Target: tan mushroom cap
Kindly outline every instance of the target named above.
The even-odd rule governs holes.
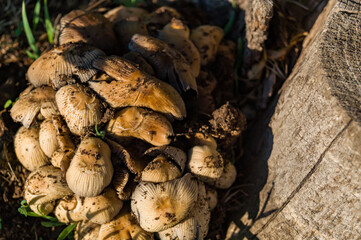
[[[71,160],[70,165],[66,173],[66,180],[71,190],[79,196],[94,197],[101,193],[104,188],[110,184],[113,174],[113,167],[110,159],[111,155],[110,149],[107,144],[98,138],[89,137],[84,139],[80,143],[73,159]]]
[[[171,161],[165,156],[163,155],[158,155],[154,160],[149,163],[143,171],[141,177],[141,181],[145,182],[149,182],[158,183],[170,181],[174,179],[179,178],[182,174],[179,168]]]
[[[191,39],[192,41],[198,49],[200,54],[201,60],[201,66],[205,66],[214,61],[216,57],[218,49],[218,47],[222,39],[224,34],[222,29],[220,27],[208,25],[202,25],[191,31]]]
[[[236,168],[231,162],[227,162],[222,173],[222,174],[219,179],[217,179],[214,183],[210,183],[213,185],[217,188],[224,189],[231,187],[231,186],[235,181],[237,176],[237,172]]]
[[[32,123],[39,113],[46,118],[50,118],[52,114],[57,114],[58,110],[55,101],[55,91],[50,87],[42,87],[33,89],[30,87],[24,91],[11,109],[10,114],[14,121],[22,123],[25,127],[29,128]]]
[[[141,139],[150,143],[156,146],[168,145],[171,141],[170,137],[174,135],[173,129],[170,123],[167,118],[160,114],[146,109],[134,107],[128,107],[116,113],[114,118],[110,120],[106,127],[106,131],[118,137],[133,137]]]
[[[56,206],[54,212],[54,214],[58,220],[60,222],[68,224],[74,222],[82,221],[87,219],[80,213],[82,212],[78,210],[82,208],[81,201],[84,201],[85,198],[80,199],[75,195],[69,195],[71,196],[66,196],[61,199]]]
[[[74,77],[78,78],[82,82],[88,81],[97,71],[92,66],[92,61],[100,56],[105,56],[104,52],[96,48],[90,46],[82,42],[78,42],[74,43],[69,43],[58,46],[43,54],[30,65],[26,75],[29,82],[36,87],[44,85],[52,86],[53,88],[57,89],[69,83],[74,83],[75,81]]]
[[[152,67],[142,56],[142,55],[136,52],[132,51],[131,51],[121,56],[124,58],[128,60],[133,63],[142,71],[150,75],[154,76],[155,74],[155,73]]]
[[[99,232],[101,225],[93,223],[89,221],[82,221],[77,224],[77,225],[74,232],[74,239],[77,240],[93,240],[98,239]]]
[[[118,239],[125,240],[153,240],[153,233],[149,233],[144,230],[138,225],[137,221],[131,213],[129,206],[124,206],[116,218],[110,222],[102,225],[100,229],[99,234],[98,240],[120,240]]]
[[[78,84],[73,85],[69,85],[65,86],[58,90],[56,94],[56,102],[58,106],[60,114],[63,116],[71,132],[77,135],[83,135],[89,127],[93,127],[97,124],[100,123],[103,116],[103,106],[100,100],[87,88]]]
[[[146,231],[153,232],[164,230],[177,224],[185,218],[193,207],[197,199],[198,191],[198,184],[196,179],[192,175],[187,173],[184,177],[163,183],[157,183],[141,182],[136,188],[131,197],[131,205],[132,211],[136,217],[141,227]]]
[[[114,56],[103,58],[101,58],[93,62],[94,67],[105,72],[110,76],[116,80],[109,82],[104,81],[96,82],[89,82],[90,87],[108,102],[112,107],[117,108],[131,106],[142,107],[146,107],[161,113],[173,116],[178,119],[183,119],[186,115],[185,105],[181,97],[178,93],[172,86],[149,75],[141,71],[128,61],[120,57]]]
[[[182,150],[176,147],[172,146],[162,146],[158,147],[153,147],[148,149],[144,154],[145,155],[152,156],[154,157],[159,155],[160,154],[164,155],[174,161],[177,165],[181,171],[183,173],[187,159],[187,157],[186,153]]]
[[[39,206],[43,214],[47,214],[53,210],[49,206],[55,204],[52,202],[72,193],[68,187],[66,183],[62,178],[61,171],[53,166],[43,166],[32,172],[28,177],[25,183],[24,190],[24,197],[27,202],[33,211],[39,213],[37,209]],[[44,209],[48,209],[48,211],[44,213]],[[49,207],[44,207],[44,205],[48,205]]]
[[[118,22],[124,19],[133,18],[135,17],[141,20],[145,19],[148,14],[148,13],[145,9],[134,7],[126,7],[122,5],[119,6],[110,10],[106,13],[103,15],[110,21],[114,23]]]
[[[119,52],[119,50],[116,36],[112,25],[107,18],[105,18],[102,14],[94,12],[88,12],[81,10],[73,10],[61,18],[60,22],[60,26],[59,43],[62,44],[81,41],[98,48],[108,53],[115,53]]]
[[[72,139],[70,135],[70,131],[68,127],[60,115],[53,115],[52,118],[52,122],[56,131],[57,134],[56,135],[59,146],[61,150],[66,151],[74,151],[75,149],[75,147]]]
[[[121,200],[129,200],[133,189],[132,183],[134,183],[134,179],[131,177],[129,172],[125,167],[119,166],[114,166],[114,174],[112,182],[112,184],[117,193],[118,198]]]
[[[186,137],[192,146],[203,145],[207,145],[212,148],[215,149],[217,149],[217,143],[215,139],[211,136],[207,134],[203,133],[196,133],[192,134],[187,134]]]
[[[39,141],[41,148],[46,155],[50,158],[55,151],[59,148],[59,146],[56,135],[57,135],[57,132],[55,128],[51,119],[47,119],[42,122],[40,126],[39,137]]]
[[[201,146],[196,146],[190,149],[188,153],[188,160],[189,158],[188,167],[190,172],[194,174],[197,178],[205,182],[212,182],[216,180],[221,177],[224,167],[224,162],[222,156],[214,149],[206,145]]]
[[[147,16],[146,20],[145,20],[147,24],[159,25],[163,26],[170,22],[172,19],[173,18],[181,18],[181,14],[175,9],[171,7],[165,6],[163,6],[158,8]]]
[[[197,84],[189,63],[181,53],[175,49],[170,47],[164,42],[158,39],[148,36],[141,35],[136,33],[129,44],[129,50],[135,51],[139,53],[152,65],[156,72],[157,77],[164,81],[169,81],[172,86],[179,92],[185,92],[189,90],[193,90],[197,93]]]
[[[33,171],[38,168],[45,165],[49,164],[48,158],[41,148],[39,141],[39,127],[35,126],[28,128],[21,126],[15,136],[14,142],[15,152],[18,159],[25,168],[31,171]]]

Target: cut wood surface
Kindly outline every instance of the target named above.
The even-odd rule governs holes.
[[[253,135],[245,148],[244,166],[248,176],[246,182],[251,184],[248,190],[248,199],[243,210],[235,215],[228,230],[227,239],[361,239],[361,233],[361,52],[361,2],[357,0],[344,0],[340,1],[330,0],[318,19],[304,43],[304,48],[296,65],[272,105],[260,120],[248,132]]]

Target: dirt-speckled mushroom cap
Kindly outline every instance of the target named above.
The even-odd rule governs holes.
[[[81,135],[85,133],[88,127],[92,127],[99,123],[103,116],[103,110],[104,108],[100,100],[87,88],[83,86],[78,84],[63,86],[56,94],[56,102],[58,106],[60,114],[63,116],[71,132],[77,135]]]
[[[10,114],[14,121],[22,123],[25,127],[29,128],[32,123],[39,113],[46,118],[50,118],[52,114],[57,114],[58,110],[55,101],[55,91],[50,87],[41,87],[33,89],[30,87],[23,92],[10,110]]]
[[[189,212],[193,207],[197,199],[198,193],[198,184],[196,179],[192,175],[187,173],[184,177],[163,183],[157,183],[141,182],[134,191],[131,198],[131,205],[132,211],[136,217],[141,227],[145,230],[151,232],[155,232],[164,230],[175,225],[184,219],[189,213]]]
[[[186,115],[185,105],[180,95],[172,86],[149,75],[141,71],[132,63],[120,57],[114,56],[104,58],[100,58],[93,62],[94,67],[105,72],[115,80],[109,82],[105,81],[96,82],[92,81],[89,82],[89,86],[109,103],[113,108],[119,108],[128,106],[145,107],[149,108],[155,111],[175,117],[177,119],[183,119]]]
[[[73,193],[68,187],[66,183],[62,178],[61,170],[56,168],[52,166],[43,166],[32,172],[28,177],[25,183],[24,190],[24,197],[27,202],[33,211],[39,212],[36,210],[39,206],[42,212],[45,208],[40,206],[46,204],[53,204],[52,202],[65,196]],[[44,215],[49,213],[44,212],[43,211]]]
[[[84,199],[84,198],[81,199],[75,195],[69,195],[71,196],[66,196],[59,200],[54,210],[54,214],[58,220],[60,222],[68,224],[74,222],[82,221],[87,219],[81,214],[82,213],[78,210],[82,208],[81,203]]]
[[[158,26],[163,26],[170,22],[172,19],[173,18],[177,18],[177,19],[181,18],[181,14],[175,9],[171,7],[165,6],[163,6],[158,8],[147,16],[146,20],[145,20],[148,25],[150,24]]]
[[[111,155],[109,146],[99,138],[90,137],[82,140],[74,156],[66,173],[66,180],[71,190],[79,196],[94,197],[101,193],[104,188],[110,184],[113,174],[113,167],[110,159]]]
[[[211,187],[207,186],[206,187],[206,200],[211,211],[217,206],[218,200],[218,195],[217,190]]]
[[[168,145],[171,141],[170,137],[174,135],[173,129],[170,123],[167,118],[160,114],[146,109],[134,107],[128,107],[118,112],[113,119],[110,120],[106,127],[106,131],[118,137],[133,137],[141,139],[150,143],[156,146]]]
[[[176,164],[169,160],[166,156],[162,155],[158,155],[154,160],[150,162],[142,172],[141,179],[141,181],[145,182],[149,182],[158,183],[170,181],[172,180],[180,177],[182,173]]]
[[[235,167],[231,162],[227,162],[225,165],[224,169],[221,176],[213,183],[210,184],[214,185],[217,188],[223,189],[227,189],[228,188],[233,184],[236,179],[237,175],[237,171]]]
[[[14,143],[15,152],[18,159],[25,168],[31,171],[33,171],[39,167],[49,164],[48,158],[41,148],[39,141],[39,127],[35,126],[28,128],[21,126],[15,136]]]
[[[132,214],[131,215],[130,207],[127,205],[122,208],[122,209],[118,215],[113,220],[108,223],[102,225],[100,229],[99,234],[98,240],[120,240],[118,239],[125,240],[153,240],[153,233],[147,232],[141,228]]]
[[[222,156],[214,149],[206,145],[201,146],[196,146],[190,149],[188,153],[188,160],[189,158],[188,167],[190,172],[194,174],[197,178],[205,182],[212,182],[216,180],[221,177],[224,167],[224,162]]]
[[[177,50],[169,46],[164,42],[158,39],[154,38],[150,36],[146,36],[138,34],[134,34],[129,44],[129,49],[137,52],[141,54],[152,66],[155,69],[156,75],[158,78],[164,81],[168,81],[177,91],[181,93],[190,90],[197,92],[197,84],[190,65],[183,55]]]
[[[57,135],[57,132],[55,128],[51,119],[47,119],[42,122],[40,126],[39,137],[39,141],[41,148],[46,155],[50,158],[55,151],[59,148],[59,146],[56,135]]]
[[[131,51],[121,56],[124,58],[128,60],[133,63],[142,71],[150,75],[155,75],[155,73],[152,67],[142,56],[142,55],[136,52],[132,51]]]
[[[92,66],[92,61],[100,56],[105,56],[105,53],[98,49],[90,46],[82,42],[77,42],[75,43],[69,43],[58,46],[43,54],[31,64],[26,74],[28,81],[36,87],[44,85],[52,86],[55,90],[69,83],[74,83],[76,77],[82,82],[88,81],[97,71]]]
[[[82,41],[90,45],[98,48],[104,51],[109,54],[119,52],[117,40],[115,33],[113,29],[113,24],[109,22],[109,20],[99,13],[93,12],[87,12],[83,10],[73,10],[61,18],[60,25],[59,44]]]
[[[121,6],[114,8],[110,10],[106,13],[104,15],[109,21],[115,23],[120,21],[124,19],[133,18],[135,17],[141,20],[145,19],[147,17],[148,13],[145,9],[134,7],[128,7],[121,5]]]
[[[74,232],[74,239],[77,240],[93,240],[98,239],[99,232],[101,225],[93,223],[89,221],[82,221],[77,224],[77,225]]]
[[[207,145],[210,147],[214,149],[217,149],[217,143],[215,139],[211,136],[207,134],[201,133],[195,133],[191,134],[187,134],[186,137],[188,140],[191,146],[195,146],[199,145],[199,146],[203,145]]]
[[[218,49],[218,47],[222,39],[224,34],[222,29],[220,27],[208,25],[202,25],[191,31],[191,37],[190,37],[192,41],[198,49],[200,54],[201,60],[201,66],[205,66],[214,61],[216,57]]]
[[[161,146],[159,147],[153,147],[148,149],[144,154],[145,155],[152,156],[154,157],[159,155],[160,154],[164,155],[174,161],[180,169],[182,173],[184,171],[186,162],[187,161],[187,157],[186,153],[182,150],[176,147],[172,146]]]

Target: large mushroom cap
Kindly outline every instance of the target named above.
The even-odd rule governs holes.
[[[156,183],[141,182],[136,188],[131,197],[131,208],[142,228],[150,232],[155,232],[164,230],[177,224],[185,218],[196,202],[198,193],[198,184],[196,179],[189,174],[185,174],[182,178],[162,183]]]
[[[113,174],[113,168],[110,157],[112,156],[108,145],[98,138],[89,137],[82,140],[74,156],[66,173],[66,179],[70,189],[79,196],[85,196],[90,197],[97,196],[104,188],[110,184]]]
[[[118,22],[124,19],[133,18],[137,18],[141,20],[146,18],[148,14],[148,13],[145,9],[133,7],[126,7],[122,5],[119,6],[119,7],[111,9],[105,14],[103,15],[110,21],[114,23]]]

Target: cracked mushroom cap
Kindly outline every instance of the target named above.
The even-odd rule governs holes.
[[[100,123],[103,116],[103,112],[104,108],[100,100],[87,88],[83,86],[78,84],[64,86],[58,90],[55,97],[60,113],[64,118],[71,132],[77,135],[83,135],[89,127],[93,127],[97,124]]]
[[[98,49],[90,46],[82,42],[77,42],[75,43],[69,43],[58,46],[43,54],[31,64],[26,74],[27,80],[36,87],[44,85],[52,86],[54,89],[58,89],[63,86],[69,83],[74,83],[76,78],[83,82],[88,81],[97,71],[92,66],[92,61],[101,56],[105,56],[105,53]]]
[[[110,10],[106,13],[104,15],[110,22],[115,23],[120,21],[124,19],[133,18],[137,18],[140,20],[144,20],[149,13],[144,9],[135,7],[128,7],[121,5],[118,7],[114,8]]]
[[[94,67],[103,71],[115,80],[109,82],[105,81],[96,82],[92,81],[89,82],[90,87],[108,102],[113,108],[118,108],[130,106],[141,107],[146,107],[158,112],[175,117],[177,119],[183,119],[186,115],[185,105],[180,95],[172,86],[149,75],[141,71],[132,63],[120,57],[114,56],[109,56],[111,57],[100,58],[93,62]]]
[[[113,174],[113,167],[110,159],[111,155],[109,146],[98,138],[90,137],[83,139],[80,143],[73,159],[71,160],[70,165],[66,173],[66,180],[71,190],[79,196],[92,197],[99,195],[105,187],[110,184]]]
[[[113,29],[113,25],[102,14],[94,12],[88,12],[81,10],[73,10],[61,18],[60,22],[60,26],[59,43],[62,44],[81,41],[100,49],[104,51],[109,54],[119,52],[117,40],[115,33]]]
[[[59,145],[57,139],[57,132],[55,128],[51,119],[45,119],[40,125],[39,137],[39,141],[41,148],[46,155],[50,158],[51,158],[53,153],[59,148]]]
[[[196,146],[190,149],[188,153],[188,160],[189,158],[188,167],[190,172],[194,174],[197,178],[205,182],[211,182],[215,181],[220,178],[223,172],[224,166],[224,162],[222,156],[218,153],[216,149],[214,149],[206,145],[201,146]]]
[[[235,181],[237,176],[237,172],[236,168],[231,162],[227,162],[225,165],[224,169],[221,176],[213,183],[210,183],[210,184],[215,186],[216,188],[225,189],[229,188]]]
[[[58,109],[55,103],[55,91],[50,87],[41,87],[33,89],[30,87],[24,91],[11,109],[10,114],[12,118],[15,122],[21,122],[25,127],[29,128],[32,123],[37,116],[41,113],[44,118],[50,118],[52,114],[58,114]]]
[[[31,171],[33,171],[38,168],[45,165],[49,164],[48,158],[41,148],[39,141],[39,127],[35,126],[28,128],[21,126],[15,136],[14,142],[15,152],[18,159],[25,168]]]
[[[117,239],[126,240],[149,240],[153,239],[153,233],[147,232],[141,228],[134,217],[131,213],[129,206],[124,206],[116,218],[108,223],[102,225],[100,229],[99,234],[98,240],[119,240]]]
[[[149,182],[158,183],[170,181],[174,179],[179,178],[182,174],[180,168],[174,163],[164,155],[158,155],[154,160],[150,162],[142,172],[141,179],[141,181],[145,182]]]
[[[197,84],[190,65],[183,55],[175,49],[170,47],[164,42],[158,39],[148,36],[138,34],[134,34],[129,44],[129,49],[137,52],[141,54],[152,66],[155,69],[157,77],[164,81],[169,81],[170,84],[180,93],[190,90],[197,92]]]
[[[72,192],[68,187],[66,183],[62,178],[61,170],[56,168],[52,166],[43,166],[32,172],[28,177],[25,183],[24,190],[24,197],[31,209],[35,212],[39,214],[38,207],[45,215],[51,212],[53,208],[43,207],[46,206],[53,205],[55,200],[62,198],[67,195],[73,194]]]
[[[197,199],[198,191],[198,184],[196,179],[190,174],[186,174],[182,178],[162,183],[157,183],[141,182],[136,188],[131,197],[131,208],[139,223],[142,228],[147,231],[152,232],[162,231],[175,225],[184,219],[189,213],[189,212],[193,207]]]
[[[167,157],[176,163],[178,168],[182,171],[180,172],[183,173],[187,159],[187,157],[186,153],[182,150],[176,147],[172,146],[162,146],[158,147],[153,147],[148,149],[144,154],[144,155],[151,156],[155,157],[161,154]]]
[[[156,146],[168,145],[171,141],[170,137],[174,135],[173,129],[170,123],[167,118],[160,114],[146,109],[134,107],[128,107],[116,113],[114,118],[110,120],[106,127],[106,131],[117,137],[133,137],[141,139],[150,143]]]
[[[89,221],[82,221],[77,224],[77,225],[74,232],[74,239],[77,240],[91,240],[98,239],[99,232],[101,225],[93,223]]]

